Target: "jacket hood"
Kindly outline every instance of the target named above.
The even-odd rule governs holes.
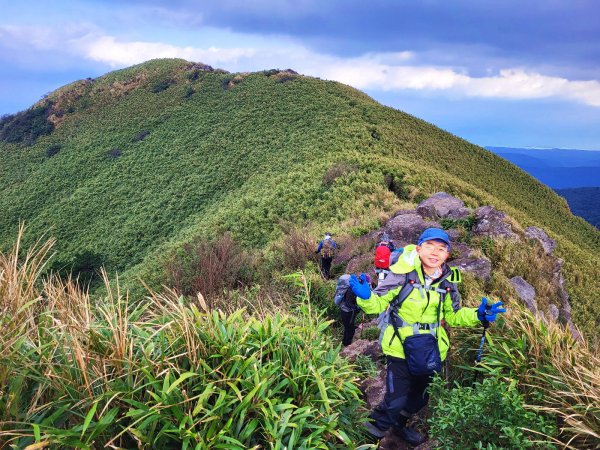
[[[420,267],[421,263],[419,256],[416,251],[416,245],[411,244],[404,247],[404,251],[403,252],[395,263],[390,266],[390,271],[397,274],[403,274],[408,273]]]

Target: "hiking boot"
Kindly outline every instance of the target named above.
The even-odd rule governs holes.
[[[387,431],[386,430],[382,430],[375,425],[374,423],[370,422],[365,422],[364,425],[368,433],[374,438],[379,440],[380,439],[384,437]]]
[[[401,428],[395,428],[395,432],[405,441],[410,444],[414,446],[420,445],[426,441],[426,437],[414,429],[409,427],[403,427]]]

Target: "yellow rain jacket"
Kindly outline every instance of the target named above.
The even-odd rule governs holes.
[[[383,324],[381,342],[383,354],[405,359],[402,343],[406,337],[416,333],[433,333],[436,337],[442,361],[445,360],[449,346],[449,339],[444,329],[440,324],[443,319],[450,326],[465,326],[472,327],[481,324],[477,317],[477,308],[461,308],[459,295],[456,284],[462,281],[458,268],[450,268],[446,263],[442,267],[442,275],[426,287],[420,259],[416,251],[416,245],[410,245],[405,247],[397,262],[390,266],[391,279],[398,281],[397,287],[392,288],[382,295],[372,292],[368,300],[357,298],[357,303],[366,313],[377,314],[387,310]],[[396,298],[406,284],[404,295],[408,294],[398,310]],[[397,325],[396,331],[392,323]]]

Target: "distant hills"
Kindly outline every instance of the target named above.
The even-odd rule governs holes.
[[[503,147],[485,147],[489,150],[511,162],[553,189],[566,199],[573,213],[583,218],[593,225],[600,228],[600,151],[595,151],[572,149],[509,148]]]
[[[485,148],[508,160],[553,189],[565,189],[585,187],[600,187],[600,151],[589,151],[573,149],[546,149],[491,147]]]
[[[588,222],[600,229],[600,187],[591,187],[587,188],[556,189],[556,192],[567,200],[571,209],[574,214],[584,218]]]

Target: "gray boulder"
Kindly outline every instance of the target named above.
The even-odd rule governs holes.
[[[556,247],[556,242],[548,236],[544,230],[540,228],[531,226],[533,227],[528,227],[525,231],[525,236],[530,239],[534,239],[538,241],[542,246],[547,254],[551,254]]]
[[[535,288],[521,277],[517,276],[510,279],[510,282],[514,289],[517,295],[522,301],[528,309],[534,313],[538,313],[538,308],[536,300],[536,295]]]
[[[461,242],[456,242],[452,244],[452,253],[457,259],[460,258],[469,258],[469,257],[473,252],[473,250],[465,244]],[[451,239],[451,241],[454,240],[452,234],[448,233]],[[452,261],[449,261],[449,264],[452,265]]]
[[[517,236],[512,230],[510,225],[503,220],[507,216],[502,212],[497,210],[491,206],[483,206],[475,210],[475,224],[472,230],[473,235],[495,237],[516,238]]]
[[[547,312],[547,317],[551,320],[555,322],[557,322],[559,317],[559,311],[558,307],[554,304],[549,304]]]
[[[464,207],[464,203],[459,199],[451,195],[444,192],[438,192],[419,204],[416,209],[417,213],[423,217],[435,220],[441,218],[449,217],[457,219],[465,217],[469,215],[469,210]]]
[[[489,280],[491,275],[491,262],[486,258],[470,258],[461,258],[447,262],[450,266],[457,267],[462,271],[472,273],[477,278],[485,280]]]
[[[413,211],[402,211],[387,222],[383,231],[388,233],[392,239],[396,242],[397,246],[404,246],[417,242],[418,238],[425,229],[431,227],[435,227],[442,228],[439,224],[431,221],[427,222],[418,214]]]

